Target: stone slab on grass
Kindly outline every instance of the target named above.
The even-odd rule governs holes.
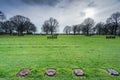
[[[25,77],[30,73],[30,69],[22,69],[22,71],[21,69],[17,75],[17,77]]]
[[[45,46],[45,48],[50,48],[50,46]]]
[[[54,46],[54,48],[58,48],[60,46]]]
[[[84,73],[82,69],[73,69],[73,73],[77,76],[82,76],[80,77],[84,76]]]
[[[119,76],[119,72],[115,71],[117,70],[111,69],[106,69],[107,72],[111,75],[115,76]]]
[[[67,48],[69,46],[64,45],[63,48]]]
[[[75,46],[75,48],[79,48],[81,46]]]
[[[37,48],[37,46],[32,46],[32,48]]]
[[[50,68],[51,69],[47,69],[45,73],[47,76],[55,76],[56,74],[56,69]]]
[[[23,46],[19,46],[19,48],[25,48]]]
[[[6,47],[9,48],[13,48],[10,46]]]

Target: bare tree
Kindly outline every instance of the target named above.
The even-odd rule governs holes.
[[[71,30],[71,26],[66,26],[63,31],[64,32],[67,34],[71,34],[70,33],[72,29]]]
[[[72,30],[74,34],[75,35],[77,31],[78,27],[78,25],[73,25]]]
[[[56,33],[59,26],[58,24],[59,24],[57,20],[51,17],[50,19],[45,21],[43,26],[43,30],[47,32],[48,32],[49,29],[49,31],[52,35],[53,33],[54,35],[55,31]],[[47,29],[48,27],[48,30]]]
[[[3,29],[5,33],[9,33],[11,36],[14,29],[15,31],[14,25],[12,21],[5,21],[3,24],[2,29]]]
[[[30,22],[30,19],[26,17],[19,15],[15,15],[17,16],[14,16],[11,18],[10,19],[14,24],[16,26],[16,30],[18,33],[18,35],[23,35],[23,33],[25,30],[25,24],[26,22]]]
[[[77,32],[79,35],[82,30],[83,24],[79,24],[77,27]]]
[[[50,29],[48,20],[46,21],[45,21],[41,29],[43,29],[41,30],[47,34],[50,32],[49,27]]]
[[[6,18],[5,14],[1,11],[0,12],[0,32],[4,32],[3,31],[2,27],[4,26],[4,20],[6,20]]]
[[[109,17],[106,21],[106,27],[108,30],[108,34],[114,35],[115,26],[113,22],[112,24],[112,19],[110,18]]]
[[[3,31],[2,26],[3,28],[3,22],[0,21],[0,33],[4,32]]]
[[[33,24],[31,24],[29,30],[30,32],[34,32],[34,34],[37,30],[37,27]]]
[[[0,20],[2,21],[6,19],[6,18],[5,14],[1,11],[0,12]]]
[[[119,37],[120,35],[120,25],[119,23],[118,32]]]
[[[110,18],[108,18],[110,22],[110,23],[114,24],[114,35],[118,34],[117,33],[117,30],[119,26],[120,22],[120,12],[115,12],[117,13],[113,13]]]
[[[30,21],[26,21],[24,25],[25,25],[25,30],[27,34],[32,34],[34,32],[35,33],[37,29],[35,25],[31,22]]]
[[[59,24],[57,20],[53,18],[50,18],[48,22],[49,22],[49,28],[52,35],[55,31],[56,33],[59,26],[57,25]]]
[[[95,29],[96,33],[100,35],[103,34],[103,29],[105,25],[103,22],[100,22],[96,24]]]
[[[84,34],[89,35],[90,32],[95,23],[93,19],[89,18],[88,18],[84,20],[83,25],[84,25],[82,29],[83,33],[86,33]]]

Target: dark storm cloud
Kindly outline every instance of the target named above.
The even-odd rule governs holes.
[[[22,6],[27,4],[28,5],[34,5],[47,6],[55,6],[61,2],[63,2],[64,5],[64,2],[67,7],[70,3],[72,3],[78,1],[83,1],[81,0],[0,0],[0,5],[3,5],[4,7],[4,3],[6,5],[14,6],[14,5],[18,6]]]
[[[61,2],[65,2],[62,4],[66,3],[66,5],[69,5],[71,3],[79,1],[83,1],[81,0],[21,0],[22,2],[27,4],[30,5],[35,5],[48,6],[55,6]]]
[[[94,1],[93,1],[89,3],[88,6],[89,7],[96,7],[97,6]]]
[[[1,6],[4,5],[11,5],[11,6],[15,4],[18,4],[16,5],[20,4],[20,0],[0,0],[0,4]]]
[[[117,0],[119,1],[120,1],[120,0]]]
[[[61,0],[21,0],[25,3],[31,5],[36,5],[49,6],[54,6],[58,4]]]

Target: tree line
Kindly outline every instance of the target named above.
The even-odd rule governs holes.
[[[79,34],[90,35],[94,34],[103,35],[120,35],[120,12],[115,12],[117,13],[113,13],[109,18],[107,18],[106,22],[100,22],[95,24],[95,23],[94,19],[90,18],[86,18],[82,23],[75,25],[69,26],[65,26],[64,30],[62,31],[66,34],[75,34],[73,35]],[[24,33],[29,34],[35,33],[37,30],[36,26],[30,21],[30,19],[26,17],[21,15],[17,15],[10,18],[8,19],[10,20],[6,20],[6,17],[4,13],[0,11],[0,33],[4,33],[12,35],[15,33],[19,35],[24,35]],[[45,21],[44,22],[41,28],[41,29],[44,34],[52,34],[52,35],[56,33],[58,30],[59,26],[59,22],[55,19],[51,17],[51,18]]]
[[[3,12],[0,11],[0,21],[1,19],[0,24],[0,33],[3,34],[8,34],[13,35],[14,34],[23,35],[24,33],[28,34],[34,32],[36,32],[36,27],[30,20],[30,19],[21,15],[17,15],[12,17],[8,20],[6,20],[6,17]]]
[[[109,18],[107,18],[106,22],[100,22],[95,25],[95,23],[94,19],[90,18],[85,19],[81,24],[70,26],[66,26],[63,31],[67,34],[71,34],[71,31],[74,35],[78,34],[82,34],[89,35],[93,34],[102,35],[120,35],[120,12],[115,12],[117,13],[113,13]]]

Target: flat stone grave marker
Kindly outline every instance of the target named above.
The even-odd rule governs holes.
[[[13,48],[10,46],[6,47],[9,48]]]
[[[22,69],[22,71],[21,69],[17,75],[17,77],[25,77],[30,73],[30,69]]]
[[[75,48],[79,48],[81,46],[75,46]]]
[[[46,46],[44,47],[49,48],[51,46]]]
[[[23,46],[19,46],[19,48],[25,48]]]
[[[63,46],[63,48],[67,48],[69,46]]]
[[[117,70],[111,69],[106,69],[107,72],[111,75],[115,76],[119,76],[119,72],[115,71]]]
[[[32,46],[32,48],[36,48],[36,46]]]
[[[84,76],[84,73],[82,69],[73,69],[73,73],[77,76],[82,76],[80,77]]]
[[[54,48],[58,48],[58,46],[54,46]]]
[[[47,69],[45,73],[47,76],[55,76],[56,74],[56,69],[50,68],[51,69]]]

